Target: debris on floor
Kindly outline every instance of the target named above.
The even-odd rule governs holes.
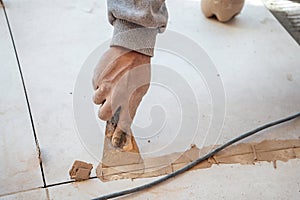
[[[300,139],[293,139],[289,140],[267,140],[257,143],[241,143],[230,147],[218,153],[214,156],[196,165],[192,170],[204,168],[208,168],[215,164],[255,164],[256,162],[265,161],[273,163],[274,168],[276,168],[276,161],[281,161],[286,162],[291,159],[300,158]],[[100,163],[96,170],[97,176],[101,181],[108,181],[120,179],[127,179],[155,177],[171,173],[185,166],[191,162],[204,155],[217,146],[210,146],[200,149],[193,145],[192,144],[191,148],[184,152],[178,152],[158,157],[146,158],[143,159],[143,166],[139,163],[127,163],[111,166],[105,166]]]
[[[75,160],[77,161],[74,161],[73,165],[70,171],[69,172],[70,178],[75,180],[76,181],[81,181],[88,180],[90,176],[91,171],[93,167],[92,164],[81,161]]]

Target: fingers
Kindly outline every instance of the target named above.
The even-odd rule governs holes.
[[[129,114],[131,119],[133,120],[136,114],[137,109],[139,106],[145,94],[146,94],[149,87],[149,84],[146,84],[139,88],[135,91],[133,93],[130,98],[129,103]]]
[[[118,127],[117,126],[113,134],[111,141],[113,146],[116,147],[120,147],[122,144],[123,143],[127,142],[125,140],[124,142],[125,136],[126,133],[122,132],[124,131]]]
[[[103,84],[101,84],[101,86],[97,88],[95,92],[94,93],[93,100],[95,104],[100,105],[98,104],[103,104],[104,100],[105,101],[108,96],[110,92],[110,88],[107,83],[106,85],[105,83]]]
[[[103,104],[106,99],[106,94],[99,88],[94,92],[93,101],[94,103],[98,105]]]
[[[111,98],[108,98],[100,108],[99,107],[98,113],[98,117],[102,120],[107,121],[111,119],[113,115],[113,111],[112,107]]]
[[[114,131],[111,139],[112,145],[115,147],[121,147],[125,145],[127,136],[128,135],[131,133],[130,130],[130,128],[132,120],[128,119],[131,117],[128,117],[128,111],[127,107],[121,107],[120,113],[119,114],[117,126]]]
[[[130,129],[131,125],[133,121],[133,117],[135,117],[130,114],[130,111],[127,106],[124,109],[121,107],[120,117],[119,118],[118,127],[122,129],[124,132],[128,133]]]

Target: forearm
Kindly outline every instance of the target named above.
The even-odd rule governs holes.
[[[153,56],[153,50],[155,45],[156,37],[157,33],[163,32],[166,27],[168,18],[168,14],[164,0],[107,0],[108,14],[109,21],[114,27],[114,33],[112,41],[110,46],[120,46],[137,51],[146,55]]]

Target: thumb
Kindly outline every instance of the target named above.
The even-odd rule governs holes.
[[[124,145],[125,145],[127,136],[131,134],[130,128],[131,126],[132,120],[129,113],[128,108],[124,107],[121,107],[116,129],[114,131],[111,141],[113,146],[116,147],[120,147]]]

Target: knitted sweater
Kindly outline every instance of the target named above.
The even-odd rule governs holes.
[[[153,52],[155,44],[156,38],[157,33],[160,33],[164,31],[166,27],[168,18],[168,14],[165,3],[165,0],[107,0],[108,16],[109,22],[114,26],[114,30],[113,37],[111,42],[111,46],[120,46],[142,53],[146,55],[153,56]]]

